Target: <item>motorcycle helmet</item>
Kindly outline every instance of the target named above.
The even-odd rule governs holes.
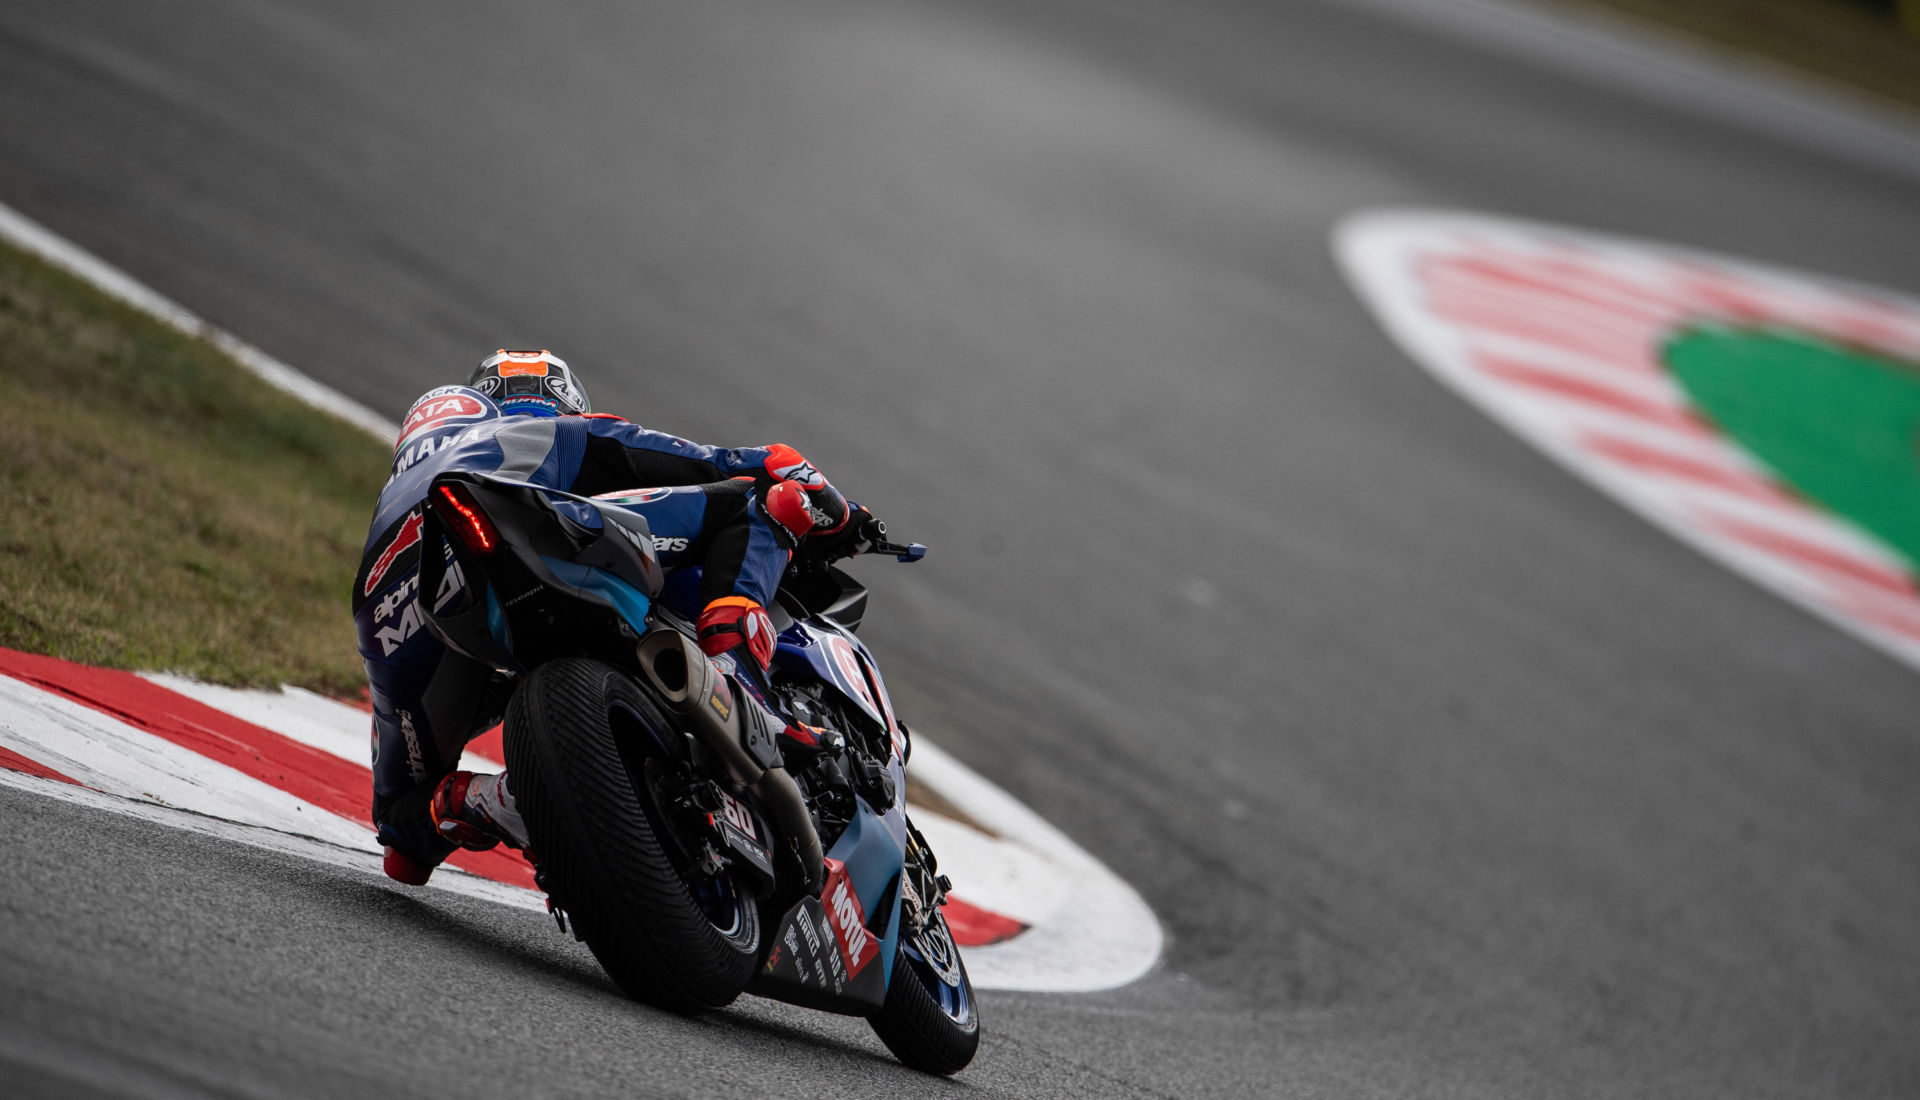
[[[495,401],[503,413],[542,416],[559,416],[589,413],[592,409],[586,394],[565,362],[544,349],[538,351],[500,349],[480,362],[466,383]]]

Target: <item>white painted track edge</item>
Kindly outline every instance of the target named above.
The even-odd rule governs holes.
[[[14,789],[281,854],[290,855],[363,873],[378,884],[401,894],[412,889],[391,882],[382,871],[382,854],[329,843],[311,836],[228,819],[0,768],[0,786]],[[454,867],[442,867],[426,887],[525,910],[545,912],[544,900],[534,893],[485,879]]]
[[[1028,849],[1048,860],[1072,886],[1066,901],[1049,919],[1010,941],[965,949],[970,973],[983,988],[1061,992],[1090,992],[1126,986],[1157,966],[1165,946],[1164,932],[1150,908],[1128,884],[1030,808],[920,735],[914,736],[911,766],[915,776],[968,815],[1000,832],[1010,844]],[[1067,957],[1082,961],[1071,971],[1055,963]],[[1098,966],[1083,965],[1088,957],[1102,960]]]
[[[187,335],[208,342],[268,384],[389,444],[399,436],[399,425],[212,324],[4,203],[0,203],[0,238],[89,283],[97,289]]]

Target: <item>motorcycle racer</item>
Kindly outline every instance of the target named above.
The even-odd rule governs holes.
[[[426,628],[421,599],[440,609],[461,594],[458,569],[449,569],[439,592],[419,592],[420,554],[447,549],[421,546],[423,500],[434,477],[450,471],[487,473],[586,496],[620,493],[621,505],[646,517],[664,568],[702,567],[697,624],[700,647],[711,657],[741,648],[764,673],[774,650],[774,629],[765,608],[800,543],[856,543],[867,518],[795,449],[784,444],[735,448],[705,446],[643,427],[615,415],[595,412],[568,364],[549,352],[500,350],[480,362],[466,383],[431,389],[412,405],[396,442],[391,477],[379,496],[351,599],[373,710],[373,819],[386,852],[385,871],[395,880],[418,886],[456,848],[487,849],[502,841],[523,849],[527,838],[505,776],[454,771],[464,744],[499,721],[515,679],[450,649]]]

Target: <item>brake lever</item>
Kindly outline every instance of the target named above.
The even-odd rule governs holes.
[[[894,554],[898,562],[907,563],[917,562],[923,558],[927,550],[926,546],[916,542],[905,545],[875,540],[867,553]]]
[[[866,524],[861,533],[868,543],[867,554],[893,554],[900,563],[911,563],[923,559],[927,549],[925,545],[918,543],[899,544],[886,541],[887,528],[884,521],[875,516]]]

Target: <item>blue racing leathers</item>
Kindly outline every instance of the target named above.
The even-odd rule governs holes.
[[[444,592],[420,593],[421,506],[432,479],[448,471],[482,472],[589,496],[635,489],[662,489],[623,504],[646,517],[663,567],[702,566],[701,603],[770,602],[799,537],[846,522],[846,502],[795,450],[785,446],[726,448],[703,446],[604,414],[560,417],[447,418],[403,434],[391,477],[379,497],[351,597],[359,647],[368,674],[373,715],[373,819],[384,843],[429,866],[452,850],[435,832],[426,809],[436,783],[454,768],[467,741],[499,721],[514,680],[451,651],[424,624],[421,599],[443,606],[458,596],[459,572],[449,569]],[[784,501],[804,487],[804,519],[766,506],[767,496]],[[477,392],[446,386],[447,400],[480,408]]]

